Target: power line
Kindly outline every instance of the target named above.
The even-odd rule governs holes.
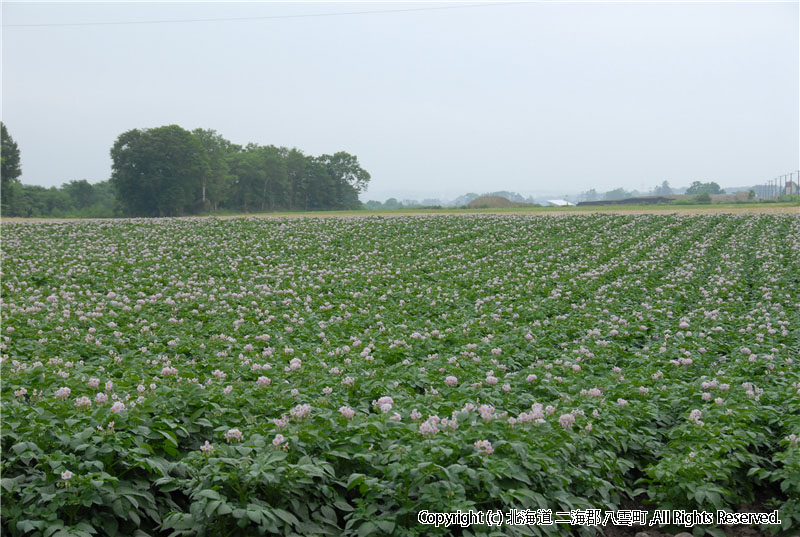
[[[373,10],[341,12],[332,12],[309,14],[275,15],[267,16],[188,19],[149,20],[145,21],[118,21],[96,22],[59,23],[25,24],[11,24],[1,26],[5,28],[45,27],[107,26],[120,25],[155,24],[180,23],[213,22],[290,19],[317,18],[357,15],[384,14],[462,9],[522,4],[527,2],[495,2],[481,4],[459,5],[397,9]]]

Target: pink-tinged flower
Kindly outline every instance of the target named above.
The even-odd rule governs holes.
[[[87,408],[91,406],[91,400],[86,396],[81,396],[83,397],[76,398],[75,401],[75,406],[81,408]]]
[[[290,392],[291,396],[293,397],[297,397],[299,394],[299,390],[295,388],[293,388]]]
[[[225,387],[223,391],[226,395],[230,393],[233,390],[233,386],[231,385],[229,385]]]
[[[591,432],[593,428],[592,423],[588,423],[585,427],[585,430]]]
[[[488,440],[479,440],[474,443],[474,448],[479,454],[484,455],[488,455],[493,454],[494,450],[491,444]]]
[[[393,421],[402,421],[402,417],[399,413],[395,412],[389,419]]]
[[[322,391],[324,395],[328,395],[332,394],[333,390],[331,387],[324,387]]]
[[[302,365],[302,361],[298,358],[294,358],[290,361],[289,365],[288,370],[295,371],[301,369]]]
[[[351,419],[355,415],[355,411],[351,408],[347,406],[340,406],[339,411],[343,417],[347,419]]]
[[[494,417],[495,409],[492,405],[487,405],[483,404],[478,408],[478,412],[483,420],[490,420]]]
[[[559,424],[565,429],[572,429],[574,422],[575,424],[575,419],[574,415],[570,413],[566,413],[561,415],[558,420]]]
[[[304,418],[310,415],[312,408],[309,404],[301,404],[294,407],[290,410],[290,414],[294,417],[300,419]]]
[[[56,391],[54,395],[57,399],[64,399],[68,397],[69,396],[71,392],[70,388],[66,387],[62,387],[57,390]]]
[[[113,382],[109,380],[105,384],[105,390],[108,391],[112,391],[114,386]]]
[[[272,441],[273,446],[278,447],[279,447],[286,442],[286,438],[281,434],[279,433],[278,432]]]
[[[92,377],[88,381],[88,385],[92,388],[98,388],[100,383],[100,379]]]
[[[124,404],[120,401],[116,401],[112,406],[111,408],[111,412],[114,413],[118,413],[124,411],[126,408]]]
[[[617,403],[619,407],[624,407],[628,405],[628,401],[622,398],[618,398]]]
[[[14,392],[15,397],[22,398],[24,398],[27,393],[27,389],[23,387],[19,389]]]
[[[376,404],[379,406],[386,404],[393,405],[394,403],[393,399],[391,397],[387,396],[383,396],[377,400]]]
[[[204,455],[209,456],[214,453],[214,448],[212,444],[207,440],[206,440],[204,444],[199,447],[201,448],[199,448]]]
[[[691,326],[689,324],[686,320],[682,320],[679,324],[679,328],[683,330],[687,329]]]
[[[453,376],[447,376],[445,379],[445,384],[449,386],[454,386],[458,384],[458,380],[457,377]]]
[[[265,387],[270,385],[271,381],[271,379],[265,376],[260,376],[257,380],[256,382],[257,386],[261,387]]]
[[[411,419],[414,420],[420,419],[422,416],[422,415],[416,408],[414,409],[413,409],[410,415]]]
[[[537,375],[533,374],[531,374],[527,376],[526,381],[530,383],[535,381],[538,379]]]
[[[61,475],[62,480],[69,480],[73,477],[73,473],[71,471],[67,470],[66,470],[62,472]]]
[[[276,418],[272,419],[273,424],[278,428],[282,428],[288,425],[288,418],[285,416],[281,416],[281,418]]]
[[[232,428],[227,431],[224,436],[225,440],[229,443],[234,442],[241,442],[243,439],[243,433],[237,428]]]
[[[701,397],[703,401],[709,401],[713,398],[712,397],[711,393],[707,392],[703,392]]]
[[[503,384],[502,389],[506,392],[510,392],[511,388],[510,384],[506,383],[507,384]]]
[[[640,393],[644,395],[646,395],[649,393],[649,389],[647,387],[643,386],[642,385],[639,389]]]
[[[387,403],[388,404],[384,404],[380,405],[380,408],[383,413],[386,413],[392,410],[392,405]]]
[[[424,436],[432,436],[439,432],[437,425],[430,419],[423,422],[419,426],[419,433]]]
[[[178,372],[177,368],[169,366],[166,366],[162,368],[161,373],[162,376],[167,376],[171,375],[174,376],[178,374]]]
[[[701,418],[702,418],[702,413],[699,409],[695,409],[690,412],[689,420],[697,425],[702,426],[704,425],[704,423]]]
[[[103,392],[98,392],[93,400],[97,403],[100,404],[104,403],[108,401],[108,396]]]

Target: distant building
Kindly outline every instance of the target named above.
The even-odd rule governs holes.
[[[548,205],[551,206],[574,206],[575,204],[565,200],[547,200]]]
[[[800,188],[796,182],[792,181],[786,181],[784,191],[784,195],[791,195],[800,194]]]

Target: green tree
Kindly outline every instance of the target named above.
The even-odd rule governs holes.
[[[95,203],[95,194],[93,186],[85,179],[73,180],[63,185],[62,184],[62,189],[71,200],[73,206],[78,210],[87,208]]]
[[[248,212],[258,207],[266,172],[262,165],[261,156],[254,150],[249,148],[244,151],[229,155],[228,164],[231,173],[234,178],[229,201],[236,209]]]
[[[20,189],[19,175],[21,175],[20,154],[18,146],[9,133],[4,123],[0,121],[0,194],[2,207],[1,211],[16,214],[13,208],[15,197],[19,195]]]
[[[112,183],[115,189],[116,201],[122,213],[129,216],[173,216],[193,212],[202,201],[202,190],[203,178],[208,176],[209,170],[208,158],[201,142],[188,131],[176,125],[170,125],[151,129],[133,129],[120,135],[111,150],[112,164]]]
[[[604,200],[617,200],[626,198],[631,197],[631,193],[627,191],[622,188],[619,188],[606,192],[604,196]]]
[[[291,209],[308,210],[309,204],[310,188],[308,172],[309,159],[299,150],[294,148],[287,151],[284,158],[285,158],[289,188],[288,195]]]
[[[364,192],[367,188],[371,177],[369,173],[361,167],[356,156],[342,151],[330,155],[323,155],[319,157],[319,161],[326,165],[334,179],[355,189],[357,193]]]
[[[235,179],[229,168],[229,156],[241,150],[240,146],[235,145],[220,135],[215,130],[198,128],[191,132],[197,138],[203,147],[208,158],[208,167],[207,172],[201,179],[201,204],[204,211],[208,208],[217,211],[219,205],[230,193],[229,191]]]
[[[356,156],[342,151],[331,155],[322,155],[316,160],[326,167],[328,178],[328,205],[332,208],[360,208],[361,204],[357,197],[359,193],[365,191],[371,178],[370,174],[361,167]]]
[[[261,210],[273,210],[278,207],[286,207],[288,203],[289,180],[286,162],[280,153],[279,149],[273,146],[259,146],[256,150],[259,158],[260,164],[264,172],[261,188],[260,200]]]
[[[660,196],[666,196],[674,194],[671,187],[670,188],[669,182],[665,180],[660,186],[655,187],[653,191],[653,195]]]
[[[695,195],[702,194],[706,193],[710,195],[719,194],[723,194],[726,192],[715,182],[702,183],[699,181],[694,181],[686,191],[686,194],[691,195]]]
[[[596,201],[600,199],[600,197],[596,190],[596,189],[593,188],[589,190],[582,193],[581,196],[582,197],[584,201]]]

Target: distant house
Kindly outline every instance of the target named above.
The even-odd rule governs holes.
[[[565,200],[547,200],[547,204],[550,206],[574,206],[575,204]]]

